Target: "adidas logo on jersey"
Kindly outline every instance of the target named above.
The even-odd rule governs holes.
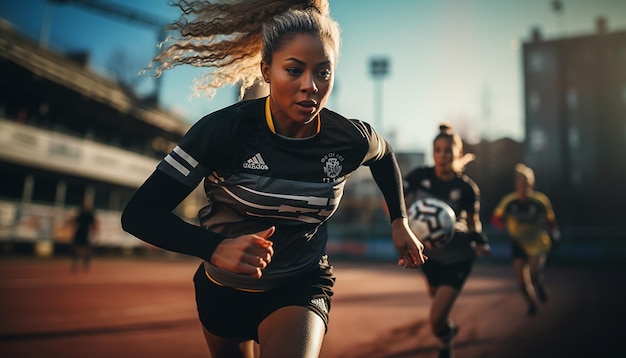
[[[245,162],[243,163],[243,167],[247,169],[262,170],[269,170],[269,166],[267,165],[266,164],[260,154],[259,152]]]

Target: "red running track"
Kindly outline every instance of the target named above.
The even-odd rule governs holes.
[[[0,262],[0,358],[21,357],[143,357],[160,358],[209,357],[196,316],[192,280],[198,261],[184,258],[162,259],[95,258],[90,272],[70,273],[69,258],[23,258],[1,257]],[[548,266],[546,277],[551,293],[550,300],[535,317],[526,317],[526,308],[516,288],[510,265],[501,263],[478,262],[454,308],[453,318],[461,329],[457,339],[456,357],[466,358],[623,357],[622,343],[626,337],[624,322],[626,315],[626,270],[619,268],[583,266]],[[437,357],[437,347],[427,325],[429,301],[420,272],[397,267],[392,263],[373,263],[335,262],[336,283],[329,330],[321,354],[324,358],[347,357]]]

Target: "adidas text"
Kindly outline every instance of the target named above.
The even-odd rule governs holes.
[[[247,163],[247,162],[243,164],[243,167],[247,169],[264,170],[268,170],[269,168],[266,164],[254,163]]]
[[[245,162],[243,163],[243,167],[247,169],[258,170],[269,170],[269,166],[265,163],[259,152]]]

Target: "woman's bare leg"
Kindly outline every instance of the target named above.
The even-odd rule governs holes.
[[[536,295],[531,280],[531,276],[529,264],[527,259],[519,258],[515,258],[513,262],[514,271],[518,286],[521,293],[528,305],[528,312],[527,312],[529,316],[535,315],[537,310]]]
[[[203,327],[204,336],[209,348],[212,358],[254,358],[254,340],[246,340],[239,338],[224,338],[216,336],[209,332]]]
[[[452,322],[449,316],[456,300],[461,291],[451,286],[443,285],[438,288],[434,294],[430,312],[430,322],[433,333],[439,337],[447,335],[452,327]]]
[[[453,357],[453,341],[458,329],[449,317],[454,304],[461,291],[451,286],[444,285],[437,288],[429,287],[430,294],[433,300],[431,305],[430,314],[430,323],[432,331],[443,346],[439,356],[442,357]]]
[[[317,358],[319,355],[326,329],[324,322],[320,316],[306,307],[298,306],[288,306],[279,309],[267,317],[259,326],[259,336],[260,358]]]
[[[539,254],[530,258],[529,264],[530,270],[530,280],[535,292],[538,299],[545,303],[548,299],[548,295],[544,280],[544,269],[547,258],[547,255],[543,254]]]

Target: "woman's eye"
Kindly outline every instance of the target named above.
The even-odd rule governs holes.
[[[303,73],[302,72],[300,69],[294,68],[287,68],[287,72],[291,75],[293,76],[297,76]]]
[[[329,69],[325,69],[318,72],[318,74],[321,78],[328,79],[331,77],[332,73]]]

